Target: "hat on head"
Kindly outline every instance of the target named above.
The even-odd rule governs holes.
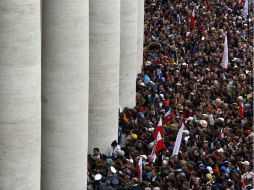
[[[148,129],[150,132],[155,130],[154,129],[153,127]]]
[[[211,166],[207,166],[207,168],[210,174],[213,174],[213,170]]]
[[[223,166],[220,168],[222,172],[227,173],[228,173],[227,170],[228,169],[224,166]]]
[[[203,120],[200,120],[199,122],[202,127],[206,128],[207,126],[207,121]]]
[[[189,117],[188,116],[187,121],[193,121],[194,118],[193,117]]]
[[[145,86],[145,83],[141,82],[140,84],[141,86]]]
[[[167,160],[163,160],[162,163],[163,165],[167,165],[168,163],[168,161]]]
[[[224,152],[223,148],[221,148],[216,151],[220,153]]]
[[[250,131],[249,129],[247,132],[248,135],[251,135],[252,133],[251,129]]]
[[[135,140],[138,138],[137,134],[133,134],[135,133],[131,134],[131,138]]]
[[[183,134],[184,133],[187,135],[189,135],[189,130],[183,130]]]
[[[188,141],[190,137],[191,136],[185,136],[184,139],[184,141]]]
[[[211,180],[212,179],[212,175],[209,173],[207,173],[206,176],[207,179]]]
[[[98,181],[102,179],[102,175],[100,174],[96,174],[94,177],[95,180]]]
[[[160,96],[164,101],[165,97],[164,99],[164,94],[160,94]]]
[[[218,168],[214,168],[213,171],[214,174],[219,174],[219,169]]]
[[[152,62],[148,60],[146,62],[146,66],[148,66],[152,64]]]
[[[115,168],[112,166],[110,168],[111,172],[115,174],[117,172]]]
[[[249,167],[250,163],[249,161],[243,161],[245,162],[240,162],[244,165],[248,165]]]
[[[242,96],[238,96],[237,99],[238,101],[242,101],[243,99],[243,97]]]
[[[132,164],[134,163],[133,159],[128,159],[126,160]]]

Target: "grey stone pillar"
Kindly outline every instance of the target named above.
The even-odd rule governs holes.
[[[141,73],[141,71],[143,63],[143,49],[144,33],[144,1],[146,0],[138,0],[138,31],[137,29],[138,33],[137,50],[138,48],[137,57],[137,74],[140,73]]]
[[[41,139],[41,56],[40,49],[41,44],[40,31],[40,0],[28,0],[24,1],[14,0],[0,0],[0,190],[40,190],[40,161]]]
[[[121,0],[121,48],[120,71],[120,93],[119,91],[120,104],[122,108],[127,107],[134,107],[136,104],[136,85],[137,63],[137,38],[138,16],[138,0]]]
[[[119,94],[119,75],[120,53],[120,0],[89,0],[89,7],[90,12],[89,16],[90,34],[89,40],[90,46],[89,60],[90,64],[89,85],[90,86],[89,93],[89,148],[90,154],[95,146],[100,148],[101,152],[108,154],[111,147],[110,147],[112,140],[117,140],[118,132],[118,116]]]
[[[86,189],[87,158],[88,126],[88,112],[89,68],[89,11],[88,0],[77,0],[73,1],[65,0],[43,0],[42,3],[42,63],[42,190],[82,190]]]

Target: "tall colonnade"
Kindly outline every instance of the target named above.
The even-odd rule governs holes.
[[[87,153],[91,154],[94,147],[99,147],[102,153],[108,154],[110,150],[110,145],[113,140],[117,140],[118,134],[118,107],[135,107],[136,74],[140,72],[143,59],[144,0],[76,0],[72,1],[64,0],[28,0],[24,1],[16,0],[0,0],[0,154],[0,189],[9,190],[82,190],[86,189],[87,173]]]

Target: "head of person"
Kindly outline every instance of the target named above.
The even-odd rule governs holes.
[[[111,147],[114,148],[118,145],[116,140],[111,143]]]
[[[99,154],[99,148],[94,148],[93,151],[94,156],[98,156]]]

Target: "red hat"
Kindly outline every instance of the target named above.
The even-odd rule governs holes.
[[[219,169],[217,167],[213,169],[213,173],[215,174],[219,174]]]

